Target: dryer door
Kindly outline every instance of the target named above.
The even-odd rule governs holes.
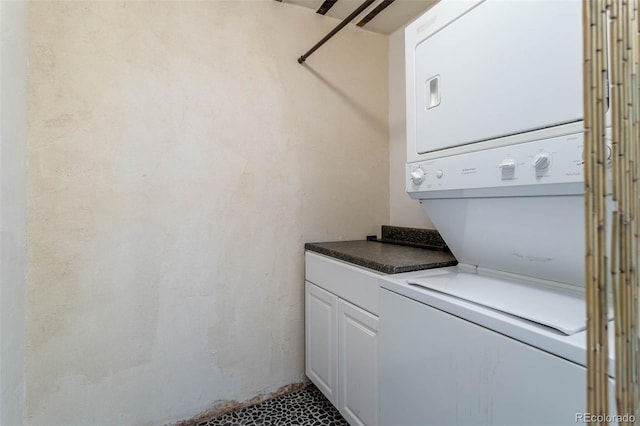
[[[580,1],[498,1],[486,0],[426,38],[415,47],[416,121],[416,147],[419,154],[582,120],[582,22]]]

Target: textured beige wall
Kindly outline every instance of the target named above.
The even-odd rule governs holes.
[[[30,53],[29,91],[28,216],[27,422],[31,424],[159,424],[187,418],[223,399],[243,400],[303,379],[303,242],[310,241],[361,238],[388,221],[388,38],[357,29],[346,29],[310,58],[305,68],[295,60],[337,23],[305,9],[270,0],[203,2],[32,2],[29,9]]]

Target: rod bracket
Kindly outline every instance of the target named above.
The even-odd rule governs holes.
[[[307,52],[298,59],[298,64],[303,64],[308,56],[310,56],[316,50],[332,37],[345,26],[371,5],[376,0],[365,0],[361,5],[342,21],[330,32]]]

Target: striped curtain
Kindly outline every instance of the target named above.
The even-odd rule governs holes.
[[[638,182],[640,168],[638,116],[638,49],[639,41],[637,0],[584,0],[583,5],[584,58],[584,94],[585,138],[584,143],[586,258],[585,265],[587,316],[587,409],[600,425],[614,422],[623,425],[634,424],[632,415],[640,422],[639,358],[638,353],[639,331],[639,239],[638,216],[640,209]],[[612,349],[615,354],[615,407],[609,407],[609,353]],[[615,348],[608,348],[608,331],[607,310],[612,303],[614,312]],[[611,146],[607,147],[607,111],[610,106]],[[616,410],[618,417],[611,417]]]

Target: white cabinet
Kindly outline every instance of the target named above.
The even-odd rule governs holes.
[[[345,301],[338,300],[338,365],[339,395],[338,409],[348,422],[352,425],[374,425],[378,423],[377,401],[378,397],[378,317],[371,314]]]
[[[306,374],[310,379],[334,405],[337,405],[337,383],[338,379],[337,360],[337,309],[338,297],[308,282],[305,282],[305,332]]]
[[[312,253],[306,253],[305,309],[305,324],[306,374],[339,411],[352,426],[378,425],[378,318],[377,314],[378,282],[380,274]]]

